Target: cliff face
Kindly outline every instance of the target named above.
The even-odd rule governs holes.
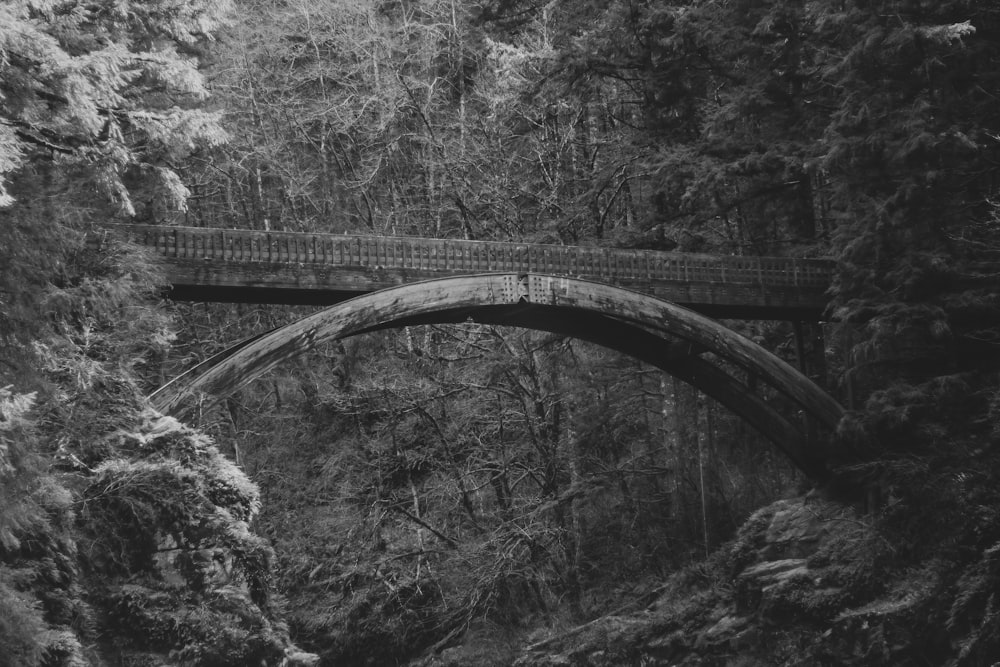
[[[935,632],[931,620],[942,603],[938,595],[947,589],[939,563],[892,572],[892,549],[865,517],[838,503],[807,497],[779,501],[757,512],[745,524],[735,539],[705,563],[677,574],[668,581],[658,598],[642,612],[621,616],[606,616],[528,646],[515,663],[519,667],[658,665],[815,665],[981,664],[967,647],[951,646],[944,632]]]

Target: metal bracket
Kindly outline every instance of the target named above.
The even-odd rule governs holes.
[[[530,286],[528,299],[534,303],[556,305],[559,301],[561,296],[566,296],[569,291],[569,281],[565,278],[540,275],[530,275]]]
[[[517,287],[516,285],[517,302],[533,302],[532,295],[529,283],[529,277],[533,278],[534,277],[527,274],[519,274],[517,278]]]
[[[509,274],[502,276],[500,285],[502,303],[515,303],[519,300],[518,277]]]

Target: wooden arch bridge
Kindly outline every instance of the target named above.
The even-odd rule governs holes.
[[[203,393],[219,399],[287,360],[326,342],[376,330],[419,324],[473,321],[538,329],[581,338],[639,358],[697,387],[760,430],[809,476],[823,479],[831,453],[800,425],[765,400],[755,388],[760,379],[795,404],[801,413],[832,430],[845,412],[838,402],[796,368],[707,315],[761,319],[817,319],[826,304],[824,293],[832,277],[832,264],[821,260],[718,256],[504,243],[116,225],[90,243],[98,248],[115,236],[146,246],[165,260],[171,298],[182,300],[334,304],[288,325],[241,342],[206,360],[151,394],[153,407],[179,417],[186,416]]]

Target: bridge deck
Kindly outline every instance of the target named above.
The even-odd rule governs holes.
[[[113,236],[145,246],[165,259],[171,299],[181,300],[329,305],[361,294],[405,283],[454,275],[501,272],[549,274],[603,282],[651,294],[716,317],[742,318],[815,319],[827,305],[826,291],[832,281],[833,263],[827,260],[672,253],[654,251],[519,243],[256,231],[138,225],[109,225],[103,237],[93,237],[90,244],[99,246]]]

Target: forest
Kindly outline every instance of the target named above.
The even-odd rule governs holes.
[[[0,3],[0,667],[323,666],[990,665],[1000,661],[1000,4],[981,0],[8,0]],[[821,322],[727,321],[725,325],[801,369],[847,408],[835,430],[809,433],[831,453],[829,480],[810,480],[752,426],[681,380],[633,358],[568,336],[476,323],[406,326],[327,343],[180,421],[151,409],[149,393],[233,343],[299,319],[311,306],[173,302],[162,261],[128,241],[88,249],[87,238],[118,222],[195,227],[519,242],[739,256],[827,258],[837,267]],[[796,421],[804,418],[761,388],[762,396]]]

